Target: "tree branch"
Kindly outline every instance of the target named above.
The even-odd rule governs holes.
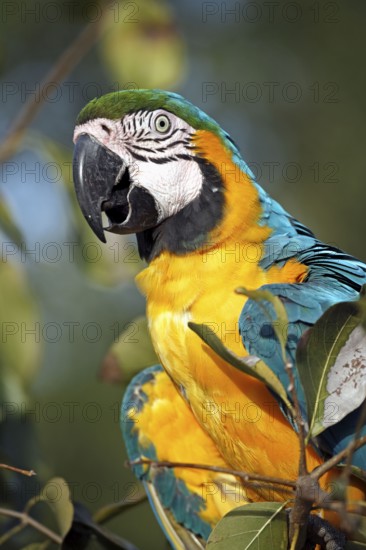
[[[22,469],[12,466],[5,464],[0,464],[0,468],[2,469],[6,469],[29,477],[36,475],[37,474],[33,471],[35,470],[28,470]]]
[[[305,426],[295,385],[295,380],[292,363],[288,360],[285,364],[285,369],[289,378],[289,385],[288,390],[291,396],[294,405],[296,416],[295,420],[298,430],[299,450],[300,452],[298,470],[298,478],[296,484],[296,494],[294,504],[289,517],[290,521],[289,530],[289,535],[291,543],[291,550],[300,550],[306,542],[308,521],[311,510],[312,504],[311,500],[304,498],[304,494],[309,495],[315,490],[319,490],[318,482],[314,480],[309,476],[306,457]]]
[[[357,440],[352,442],[343,450],[329,459],[321,465],[314,469],[310,474],[312,478],[317,480],[334,467],[336,466],[343,460],[349,456],[349,454],[353,454],[356,450],[360,448],[366,444],[366,435]]]
[[[59,83],[63,81],[66,77],[77,65],[98,39],[100,35],[100,31],[103,18],[102,16],[98,21],[92,22],[85,27],[71,44],[61,55],[44,79],[34,95],[25,104],[11,125],[6,137],[0,145],[0,163],[4,162],[15,153],[21,142],[26,130],[32,122],[45,100],[47,87],[51,84]],[[107,1],[104,9],[106,10],[111,1]]]
[[[293,372],[293,364],[289,361],[285,364],[285,369],[288,375],[289,379],[289,385],[288,390],[291,395],[294,404],[296,415],[295,421],[298,428],[298,436],[300,449],[299,470],[299,476],[303,476],[308,474],[306,458],[305,430],[305,424],[302,415],[297,394],[295,386],[295,380]]]
[[[290,480],[268,476],[234,470],[227,468],[209,465],[181,462],[159,461],[155,461],[148,459],[139,459],[134,461],[127,461],[128,466],[140,465],[144,464],[157,467],[174,468],[190,468],[210,471],[232,475],[241,479],[246,483],[247,483],[253,480],[259,481],[275,485],[281,485],[295,489],[297,483]]]
[[[23,530],[26,526],[24,523],[19,523],[7,531],[1,536],[0,537],[0,546],[2,546],[9,540],[14,536]]]
[[[133,501],[127,502],[125,500],[115,503],[104,506],[95,512],[93,516],[93,521],[99,524],[103,524],[112,519],[123,511],[127,509],[131,508],[139,504],[147,499],[147,495],[143,492],[140,496]]]
[[[366,398],[361,407],[361,411],[358,420],[355,432],[355,435],[353,439],[347,447],[349,450],[348,454],[346,458],[346,464],[340,476],[339,480],[345,484],[345,487],[349,483],[349,479],[351,475],[352,459],[353,455],[356,450],[355,446],[360,437],[361,431],[364,426],[366,419]]]
[[[0,515],[2,515],[18,519],[22,525],[26,526],[30,526],[41,533],[54,542],[60,545],[62,542],[62,537],[39,522],[30,516],[23,512],[19,512],[11,510],[4,508],[0,508]]]

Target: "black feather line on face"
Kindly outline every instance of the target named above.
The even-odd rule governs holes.
[[[158,138],[154,136],[152,136],[138,140],[141,142],[147,142],[145,141],[152,142],[163,142],[169,140],[172,136],[178,132],[187,133],[188,133],[186,129],[180,128],[176,128],[178,129],[173,130],[170,134],[164,137]]]
[[[150,147],[150,148],[139,146],[141,145],[133,144],[133,146],[129,146],[134,148],[132,149],[136,149],[139,151],[143,151],[147,152],[151,154],[156,154],[156,152],[166,152],[166,147],[157,148],[153,147],[155,148]]]
[[[178,255],[182,255],[201,248],[209,243],[209,234],[222,220],[224,209],[224,185],[220,174],[214,166],[205,160],[196,158],[193,160],[198,161],[203,177],[203,185],[199,196],[175,215],[165,220],[156,227],[137,234],[138,249],[141,258],[150,262],[162,252],[167,251]]]

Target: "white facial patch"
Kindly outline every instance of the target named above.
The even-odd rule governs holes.
[[[195,134],[195,129],[178,117],[164,110],[160,109],[153,111],[139,111],[125,116],[122,121],[102,118],[94,119],[76,127],[74,134],[74,143],[82,133],[87,133],[122,158],[127,165],[132,185],[146,189],[154,198],[159,212],[159,222],[175,214],[195,199],[200,193],[203,183],[203,177],[198,163],[188,157],[194,157],[190,137]],[[165,124],[163,131],[159,128]]]

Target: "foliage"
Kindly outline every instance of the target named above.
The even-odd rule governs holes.
[[[343,512],[343,527],[351,538],[346,547],[361,550],[364,546],[366,521],[359,515],[357,528],[354,522],[354,505],[361,511],[365,508],[363,502],[347,504],[344,493],[324,495],[318,484],[319,478],[337,464],[346,463],[347,475],[343,471],[342,478],[347,480],[352,472],[366,480],[366,473],[350,467],[350,460],[357,447],[366,444],[366,437],[358,437],[366,419],[366,406],[364,380],[364,370],[366,366],[365,295],[362,291],[359,302],[343,302],[329,308],[310,330],[304,333],[298,344],[296,366],[306,397],[309,423],[306,436],[300,428],[305,425],[298,407],[293,376],[289,370],[289,386],[286,390],[271,370],[259,358],[248,356],[239,358],[224,346],[208,326],[190,323],[190,328],[196,332],[204,342],[226,361],[247,374],[263,381],[287,409],[287,413],[298,430],[300,447],[304,451],[306,441],[317,447],[316,436],[330,426],[336,425],[348,414],[364,403],[355,437],[336,459],[330,459],[313,472],[302,471],[301,461],[305,458],[300,456],[299,475],[292,505],[294,509],[303,507],[304,516],[309,516],[313,504],[322,509],[325,503],[313,499],[315,481],[318,495],[327,496],[326,508]],[[217,550],[227,548],[268,548],[269,543],[274,548],[287,548],[287,535],[288,529],[286,521],[279,522],[277,513],[270,514],[268,510],[281,510],[284,504],[271,502],[247,505],[230,512],[218,524],[209,538],[208,547]],[[289,369],[286,353],[286,329],[287,323],[286,312],[278,297],[259,291],[238,290],[259,302],[265,311],[267,303],[271,303],[279,317],[272,323],[283,352],[283,369]],[[296,518],[290,513],[290,536],[292,532],[291,548],[300,550],[306,537],[306,522],[296,528]],[[330,422],[323,421],[328,396],[336,403],[337,413]],[[268,482],[268,478],[262,480]]]
[[[185,45],[169,7],[166,3],[159,0],[140,0],[132,2],[119,1],[114,6],[105,21],[104,35],[101,44],[101,53],[104,62],[114,76],[116,81],[130,87],[171,89],[177,85],[185,73]],[[142,59],[146,60],[144,64],[140,64]]]
[[[48,542],[54,542],[64,549],[73,548],[101,548],[131,550],[137,550],[135,546],[103,528],[100,524],[116,514],[116,510],[120,514],[131,505],[121,502],[112,507],[104,508],[95,514],[94,520],[89,511],[81,503],[72,501],[70,489],[66,481],[61,478],[51,478],[38,495],[33,497],[26,503],[23,512],[16,512],[0,508],[0,514],[17,519],[18,523],[6,532],[0,539],[0,545],[7,544],[14,536],[20,534],[26,527],[30,527],[46,539],[42,542],[28,545],[23,549],[39,550],[48,547]],[[30,512],[41,503],[46,503],[52,511],[57,528],[56,532],[35,519]]]
[[[211,550],[225,550],[229,548],[233,550],[256,548],[260,549],[271,548],[275,548],[279,550],[286,550],[288,546],[287,523],[287,518],[284,509],[286,503],[250,503],[244,506],[239,507],[228,513],[223,520],[221,520],[211,534],[206,547]]]
[[[297,350],[297,367],[307,400],[309,428],[309,439],[315,437],[334,424],[340,421],[348,414],[360,406],[365,398],[366,392],[366,387],[362,370],[365,368],[366,340],[363,325],[365,321],[364,311],[365,299],[363,295],[358,303],[350,302],[333,305],[321,318],[302,338]],[[333,414],[328,414],[331,406]]]

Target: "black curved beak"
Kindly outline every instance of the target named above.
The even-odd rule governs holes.
[[[106,242],[102,221],[102,204],[110,198],[114,186],[118,177],[124,168],[123,160],[87,134],[82,134],[77,140],[74,148],[73,165],[73,176],[76,194],[80,206],[85,218],[89,225],[96,235],[102,242]]]
[[[91,136],[87,134],[81,134],[77,139],[74,150],[73,163],[73,176],[75,189],[78,201],[85,218],[89,225],[96,235],[102,242],[106,242],[104,230],[120,234],[136,233],[157,225],[158,214],[154,199],[149,192],[142,188],[131,184],[128,167],[121,158]],[[102,219],[102,210],[106,213],[110,223],[109,227],[103,228]]]

